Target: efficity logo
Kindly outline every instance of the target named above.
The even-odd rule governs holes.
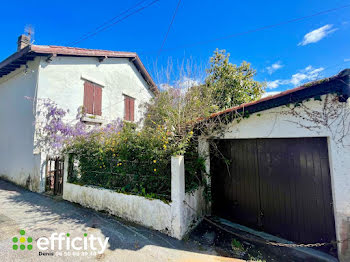
[[[85,252],[81,255],[87,255],[89,250],[91,255],[104,253],[108,245],[109,237],[106,237],[103,242],[102,238],[91,235],[84,233],[82,237],[71,237],[70,233],[52,233],[50,237],[40,237],[34,243],[32,237],[25,237],[25,230],[20,230],[19,232],[20,236],[16,236],[12,238],[12,250],[33,250],[33,244],[36,243],[36,246],[40,252],[39,251],[39,255],[50,256],[54,256],[53,251],[58,251],[57,255],[71,255],[70,251],[73,251],[72,255],[80,255],[76,252]]]
[[[19,247],[21,249],[19,250],[24,250],[27,248],[28,250],[32,250],[33,247],[32,242],[32,237],[25,238],[25,232],[24,230],[20,230],[19,233],[20,233],[20,237],[13,237],[12,240],[13,244],[12,246],[13,250],[18,250]],[[28,245],[25,244],[28,243]]]

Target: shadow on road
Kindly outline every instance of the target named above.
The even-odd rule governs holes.
[[[55,232],[70,233],[72,237],[76,234],[81,237],[84,233],[95,232],[109,238],[109,245],[108,250],[112,251],[122,249],[136,251],[146,248],[141,252],[156,253],[156,258],[161,252],[165,258],[171,258],[175,257],[179,254],[186,257],[195,257],[201,255],[200,261],[238,261],[238,260],[215,256],[216,252],[209,246],[203,245],[192,240],[182,241],[177,240],[159,232],[128,222],[107,214],[84,208],[79,205],[59,199],[55,197],[43,195],[29,191],[4,180],[0,180],[0,203],[3,208],[0,212],[0,221],[1,215],[6,216],[7,222],[12,221],[16,226],[16,232],[23,227],[35,237],[48,236]],[[207,257],[216,258],[207,260]],[[12,235],[5,238],[11,239]],[[7,229],[12,226],[6,226]]]

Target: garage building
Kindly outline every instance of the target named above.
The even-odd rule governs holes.
[[[207,171],[211,174],[212,206],[212,213],[228,220],[279,236],[297,243],[310,243],[340,241],[350,238],[350,98],[350,70],[346,69],[333,77],[314,82],[249,103],[238,106],[212,115],[212,119],[219,119],[225,126],[213,136],[200,138],[199,149],[207,159]],[[327,252],[337,255],[341,261],[350,261],[350,249],[348,241],[344,241],[333,246],[327,246]]]

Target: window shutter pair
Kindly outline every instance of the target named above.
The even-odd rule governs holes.
[[[124,120],[129,121],[134,121],[134,111],[135,99],[131,97],[125,95],[124,98],[124,106],[125,110]]]
[[[98,85],[88,81],[85,81],[84,86],[84,103],[85,113],[90,114],[102,116],[102,87]]]

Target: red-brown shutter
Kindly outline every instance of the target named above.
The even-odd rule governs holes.
[[[132,121],[134,121],[134,101],[136,101],[132,98],[129,98],[130,101],[129,102],[130,110],[129,108],[130,118],[129,120]]]
[[[129,97],[125,96],[124,97],[124,120],[129,121],[129,117],[130,113],[129,114],[130,110],[129,112],[130,107],[129,109],[130,105],[130,101]]]
[[[86,81],[84,84],[84,107],[85,113],[89,114],[93,114],[93,110],[94,92],[94,87],[91,83]]]
[[[125,95],[124,98],[124,120],[129,121],[134,121],[134,115],[135,99]]]
[[[101,116],[102,114],[102,88],[100,86],[94,85],[94,115],[97,115]]]

